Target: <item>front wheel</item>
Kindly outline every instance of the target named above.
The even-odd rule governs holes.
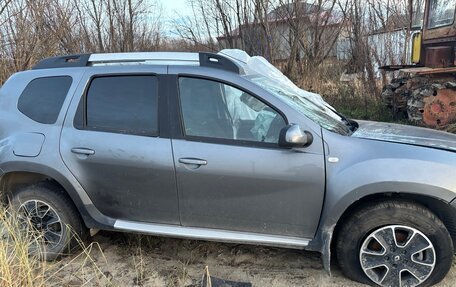
[[[372,203],[357,211],[343,224],[337,239],[337,257],[340,267],[347,277],[363,283],[384,286],[429,286],[437,283],[443,279],[451,267],[453,255],[453,244],[450,236],[442,221],[424,206],[406,201],[394,200]]]

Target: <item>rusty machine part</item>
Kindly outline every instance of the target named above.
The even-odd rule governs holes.
[[[424,105],[423,114],[423,122],[428,126],[440,127],[441,126],[445,127],[456,121],[456,96],[455,98],[456,91],[451,89],[441,89],[436,91],[436,95],[431,97],[423,98]]]
[[[417,6],[413,8],[414,17],[418,17],[418,27],[411,22],[410,31],[411,43],[410,58],[409,62],[403,65],[396,65],[381,67],[386,71],[399,71],[409,76],[395,79],[389,84],[384,87],[381,97],[387,107],[391,109],[393,116],[397,119],[408,119],[416,124],[433,128],[451,131],[456,133],[456,0],[423,0],[414,2]],[[419,13],[424,11],[424,15]]]
[[[425,55],[425,62],[427,67],[434,68],[445,68],[450,67],[454,65],[454,48],[451,46],[438,46],[436,47],[430,47],[426,48],[424,53]]]
[[[392,112],[396,119],[409,119],[414,123],[420,125],[452,132],[456,132],[456,79],[452,77],[446,78],[436,78],[429,76],[417,76],[413,77],[407,77],[395,79],[388,85],[385,86],[381,96],[382,100],[385,104]]]

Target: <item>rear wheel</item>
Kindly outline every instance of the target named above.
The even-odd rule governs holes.
[[[344,223],[337,239],[337,257],[341,268],[345,275],[353,280],[368,284],[374,284],[382,286],[429,286],[437,283],[443,279],[450,269],[453,255],[453,246],[451,238],[443,223],[431,212],[423,206],[405,201],[394,200],[369,204],[356,212]]]
[[[41,182],[41,183],[23,188],[12,195],[11,206],[16,213],[23,228],[31,227],[35,233],[38,243],[31,245],[30,253],[35,254],[39,252],[42,257],[47,260],[53,260],[63,254],[67,254],[80,246],[80,242],[86,239],[87,235],[87,230],[83,224],[79,215],[73,203],[59,187],[49,182]]]

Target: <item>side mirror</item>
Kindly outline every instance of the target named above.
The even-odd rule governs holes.
[[[310,145],[313,141],[313,137],[311,133],[306,131],[302,130],[299,125],[295,124],[290,124],[282,129],[280,132],[279,141],[279,146],[288,148],[297,147],[305,147]]]

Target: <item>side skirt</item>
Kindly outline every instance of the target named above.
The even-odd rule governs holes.
[[[251,244],[299,249],[305,249],[311,240],[310,239],[295,237],[288,237],[275,235],[271,235],[234,231],[228,231],[216,229],[212,229],[192,227],[186,227],[174,225],[167,225],[148,223],[143,223],[120,220],[116,220],[114,227],[117,230],[133,232],[154,235],[189,239],[213,241],[231,243]]]

